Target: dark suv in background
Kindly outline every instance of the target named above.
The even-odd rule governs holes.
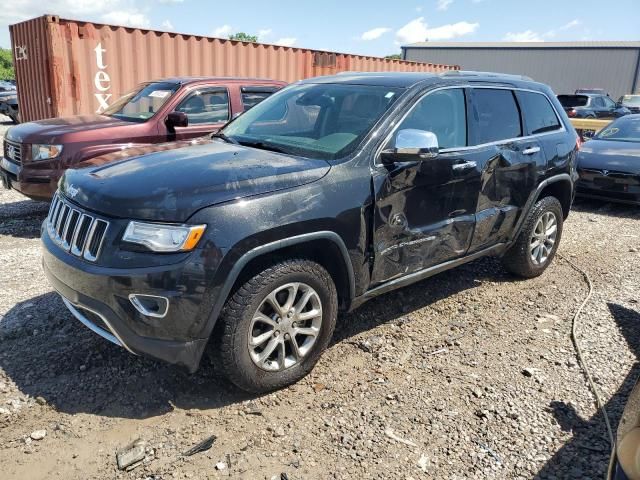
[[[45,274],[75,317],[98,334],[136,354],[144,354],[196,370],[207,343],[231,381],[249,391],[269,391],[296,381],[310,371],[331,339],[338,312],[350,310],[377,296],[486,255],[501,256],[508,271],[525,278],[541,275],[553,260],[575,192],[577,135],[549,87],[516,76],[464,73],[438,75],[403,73],[346,74],[304,80],[281,90],[227,125],[212,142],[127,159],[114,163],[65,173],[42,229]]]
[[[568,116],[572,118],[617,118],[631,113],[629,109],[613,101],[608,95],[585,93],[586,94],[562,95],[558,95],[558,99]]]

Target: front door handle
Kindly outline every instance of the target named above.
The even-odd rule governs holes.
[[[535,147],[530,147],[523,150],[522,153],[522,154],[527,155],[531,155],[539,152],[540,151],[540,147],[538,146],[533,146]]]
[[[460,171],[472,168],[475,168],[478,164],[474,161],[465,161],[467,162],[457,163],[452,165],[452,169],[455,171]]]

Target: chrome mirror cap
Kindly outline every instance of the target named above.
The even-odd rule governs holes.
[[[439,148],[437,136],[433,132],[416,129],[402,129],[397,134],[394,148],[397,155],[416,155],[422,158],[433,158],[437,156],[439,152]]]

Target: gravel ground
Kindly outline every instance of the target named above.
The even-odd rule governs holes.
[[[542,278],[519,282],[504,272],[496,259],[483,259],[372,301],[351,314],[341,315],[334,341],[311,375],[296,385],[265,396],[251,397],[221,381],[215,365],[205,364],[194,376],[152,360],[135,357],[94,335],[71,317],[44,279],[40,264],[39,227],[48,205],[27,200],[15,192],[0,191],[0,363],[0,462],[4,479],[175,478],[317,479],[322,478],[574,479],[603,478],[610,451],[603,422],[579,365],[570,338],[572,315],[588,291],[581,275],[558,257]],[[640,320],[637,285],[640,278],[640,209],[594,202],[578,203],[566,223],[560,253],[587,270],[595,284],[595,293],[585,311],[579,331],[586,357],[615,424],[639,370]],[[146,443],[145,460],[129,473],[117,470],[115,452],[139,437]],[[182,453],[213,434],[217,437],[210,450],[187,457]]]

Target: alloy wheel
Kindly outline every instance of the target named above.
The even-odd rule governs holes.
[[[530,240],[530,254],[532,262],[536,265],[541,265],[545,264],[549,257],[556,242],[557,234],[557,219],[554,213],[547,211],[539,218],[536,224]]]
[[[269,371],[280,371],[300,363],[310,352],[317,340],[322,323],[322,304],[318,293],[309,285],[299,282],[285,284],[275,289],[264,298],[252,318],[248,334],[248,349],[253,362],[261,369]]]

